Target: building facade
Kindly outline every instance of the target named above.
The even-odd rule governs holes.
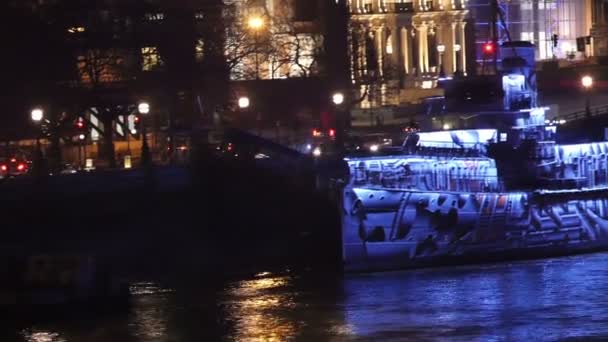
[[[431,1],[413,0],[350,0],[349,4],[351,15],[351,37],[352,75],[353,83],[358,87],[363,99],[360,106],[364,108],[388,105],[395,105],[418,102],[422,98],[436,94],[439,80],[457,75],[467,75],[471,70],[470,51],[472,41],[469,26],[469,12],[466,0],[435,0]]]
[[[591,5],[591,13],[592,23],[591,34],[593,45],[593,53],[597,56],[608,56],[608,1],[604,0],[592,0]]]
[[[594,47],[593,39],[588,39],[594,22],[595,12],[594,8],[600,8],[606,1],[600,0],[499,0],[498,4],[503,15],[505,26],[498,20],[499,42],[504,42],[510,39],[516,41],[530,41],[537,47],[536,56],[537,60],[558,59],[582,59],[595,55],[598,51]],[[492,0],[469,0],[469,9],[475,21],[474,25],[475,29],[477,59],[480,64],[483,58],[482,46],[491,40]]]

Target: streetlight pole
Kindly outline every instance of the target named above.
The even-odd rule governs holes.
[[[147,141],[147,135],[145,123],[143,119],[145,115],[149,114],[150,110],[150,105],[146,102],[142,102],[138,104],[138,111],[142,116],[142,124],[141,122],[142,130],[142,141],[141,160],[141,164],[143,167],[147,167],[151,166],[151,159],[149,147]]]
[[[594,80],[591,76],[587,75],[586,75],[581,78],[581,83],[585,91],[585,113],[587,117],[591,116],[590,95],[590,90],[592,89]]]
[[[259,55],[258,57],[259,49],[259,31],[264,27],[265,23],[263,18],[259,16],[254,16],[248,19],[248,27],[252,30],[254,35],[255,53],[256,80],[259,80]]]
[[[43,166],[43,157],[40,140],[42,131],[41,124],[44,118],[44,110],[40,108],[36,108],[31,111],[31,117],[32,121],[36,124],[37,128],[36,137],[36,145],[33,163],[34,173],[35,177],[40,177],[44,175],[45,172]]]
[[[125,131],[126,135],[127,149],[127,153],[130,157],[131,155],[130,142],[130,138],[131,132],[129,119],[130,117],[130,115],[126,115],[128,116],[125,116],[126,122],[126,129]]]
[[[444,57],[444,53],[446,48],[445,45],[441,44],[437,46],[437,50],[439,54],[439,70],[438,74],[439,78],[445,78],[444,63],[443,61]]]
[[[257,31],[254,31],[255,50],[255,60],[256,76],[256,80],[259,80],[259,58],[258,54],[259,52],[258,33]]]
[[[346,126],[344,121],[344,109],[345,95],[341,92],[336,92],[332,95],[331,99],[334,106],[334,110],[336,114],[336,121],[337,125],[335,141],[337,151],[340,156],[343,154],[345,133]]]

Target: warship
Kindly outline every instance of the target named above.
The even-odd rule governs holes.
[[[406,137],[402,147],[382,150],[364,156],[352,155],[345,158],[350,172],[340,189],[343,264],[346,271],[373,271],[514,259],[547,257],[608,250],[608,141],[570,144],[558,139],[561,121],[548,119],[548,109],[537,104],[534,47],[530,42],[506,42],[501,45],[495,74],[481,79],[461,78],[446,83],[444,103],[447,112],[428,116],[404,131]]]

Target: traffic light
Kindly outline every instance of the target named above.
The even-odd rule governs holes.
[[[87,133],[87,125],[86,121],[82,118],[78,117],[74,123],[75,133],[75,139],[79,140],[81,142],[85,140],[88,134]]]
[[[75,123],[75,128],[78,130],[76,131],[82,132],[86,131],[86,123],[83,118],[78,118]]]
[[[133,120],[133,130],[130,132],[134,135],[141,131],[141,117],[138,115],[134,115]]]
[[[489,43],[484,44],[483,49],[483,53],[486,55],[493,55],[495,52],[495,47],[493,43],[491,42],[487,42]]]

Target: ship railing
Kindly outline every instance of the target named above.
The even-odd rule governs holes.
[[[470,193],[499,192],[507,191],[504,182],[497,176],[486,176],[480,175],[464,177],[451,177],[440,179],[433,179],[437,176],[441,177],[440,175],[430,174],[419,174],[404,176],[393,176],[371,177],[361,178],[351,173],[351,185],[355,187],[365,187],[378,189],[393,190],[435,191],[459,192]]]
[[[600,106],[575,112],[569,114],[557,116],[553,121],[559,123],[564,122],[564,123],[572,121],[579,120],[591,117],[603,116],[608,114],[608,105]]]
[[[426,156],[449,157],[462,157],[475,158],[484,157],[486,156],[477,149],[467,148],[456,148],[434,147],[419,147],[408,152],[410,154],[420,156]]]

